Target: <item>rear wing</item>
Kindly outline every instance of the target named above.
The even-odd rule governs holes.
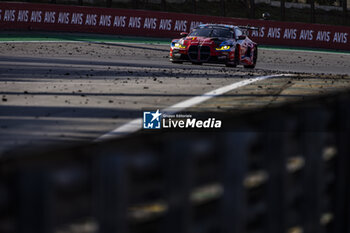
[[[259,30],[259,28],[258,27],[244,26],[237,26],[241,29],[246,30]]]
[[[248,36],[250,35],[250,31],[259,31],[259,28],[258,27],[244,26],[238,26],[239,29],[241,29],[244,35],[248,35]]]

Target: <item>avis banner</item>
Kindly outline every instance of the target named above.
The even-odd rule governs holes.
[[[175,38],[179,37],[180,32],[184,31],[188,32],[193,28],[202,23],[217,23],[234,25],[253,26],[258,27],[260,31],[252,31],[249,36],[259,44],[270,45],[309,47],[342,50],[350,50],[350,41],[349,39],[350,27],[313,24],[244,19],[186,14],[124,9],[73,6],[42,4],[38,4],[11,2],[0,2],[0,30],[36,30],[91,33],[99,33],[119,35],[141,36],[154,37]]]

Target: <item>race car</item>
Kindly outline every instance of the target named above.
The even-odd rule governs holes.
[[[189,33],[183,32],[180,34],[183,38],[172,40],[170,51],[170,61],[174,63],[191,62],[194,64],[211,63],[222,63],[229,67],[235,67],[238,65],[242,65],[246,68],[254,68],[257,62],[258,50],[257,43],[253,42],[246,34],[247,30],[257,30],[257,28],[242,26],[237,26],[218,24],[202,24],[195,28]]]

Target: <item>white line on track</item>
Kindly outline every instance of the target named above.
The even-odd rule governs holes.
[[[206,93],[202,95],[191,98],[178,103],[160,111],[161,112],[165,112],[168,114],[174,114],[181,111],[185,109],[201,103],[210,99],[224,94],[235,89],[248,85],[255,82],[275,77],[289,76],[293,76],[293,74],[276,74],[274,75],[270,75],[257,77],[230,84]],[[142,128],[142,124],[143,118],[137,118],[97,138],[95,141],[102,141],[119,137],[127,135],[136,132]]]
[[[291,48],[277,48],[279,47],[273,48],[267,48],[261,47],[260,50],[276,51],[284,51],[301,52],[313,53],[322,54],[331,54],[346,55],[350,55],[350,53],[347,51],[335,51],[317,50],[317,48],[314,49],[316,50],[312,50],[312,48],[308,49],[296,48],[295,49]]]

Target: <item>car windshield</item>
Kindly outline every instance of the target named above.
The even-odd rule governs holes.
[[[193,36],[210,37],[215,37],[232,38],[233,36],[233,31],[223,28],[196,28],[198,29],[194,29],[189,35],[189,36]]]

